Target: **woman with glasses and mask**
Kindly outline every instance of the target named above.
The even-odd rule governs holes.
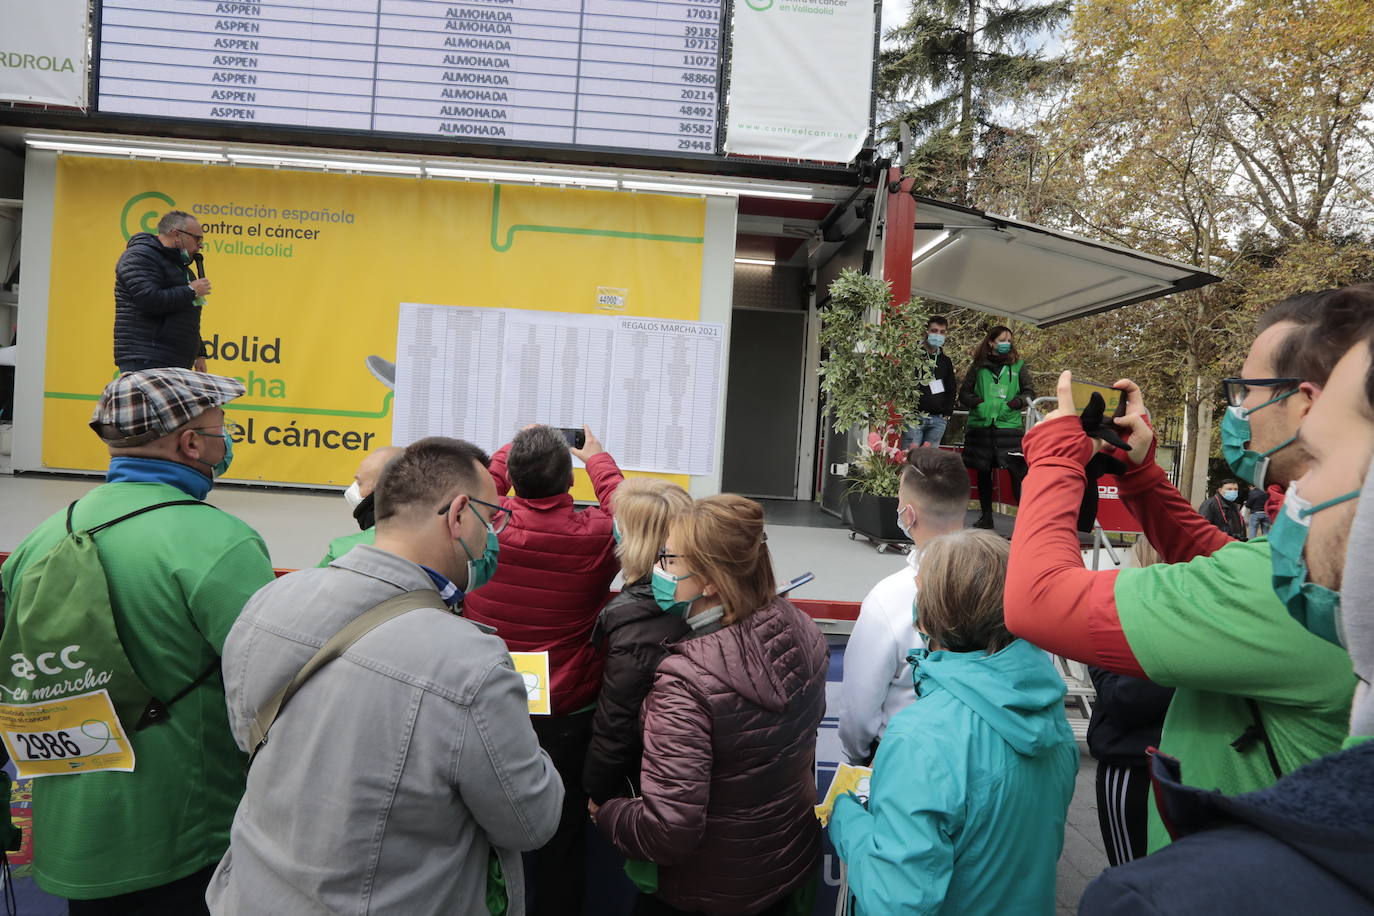
[[[813,621],[777,594],[760,505],[733,494],[704,498],[673,520],[653,576],[654,597],[665,613],[683,617],[690,632],[667,649],[643,708],[642,796],[589,803],[593,821],[626,857],[658,864],[657,891],[638,898],[635,914],[781,914],[787,912],[793,895],[818,876],[820,832],[813,813],[816,733],[823,711],[828,649]]]
[[[837,799],[829,824],[830,838],[848,868],[849,887],[861,916],[886,916],[893,913],[1009,914],[1052,916],[1056,909],[1056,871],[1080,753],[1064,713],[1065,685],[1045,652],[1007,632],[1003,617],[1003,593],[1009,553],[1009,543],[990,532],[966,530],[933,538],[924,549],[917,578],[916,624],[929,646],[911,652],[916,700],[891,719],[874,761],[867,808],[849,794]]]
[[[692,500],[683,488],[658,478],[633,478],[622,483],[614,495],[612,506],[615,539],[625,584],[620,593],[599,613],[591,642],[606,649],[601,689],[593,718],[591,742],[584,765],[583,783],[589,798],[600,805],[613,796],[638,795],[641,752],[639,713],[652,684],[656,668],[672,643],[691,631],[682,615],[666,613],[654,598],[652,570],[659,550],[666,540],[671,519],[691,508]]]

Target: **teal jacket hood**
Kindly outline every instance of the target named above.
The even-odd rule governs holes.
[[[866,808],[849,795],[837,800],[829,825],[830,838],[847,867],[858,916],[937,913],[964,916],[1050,916],[1056,908],[1056,866],[1063,844],[1066,813],[1074,790],[1079,751],[1062,707],[1066,690],[1049,656],[1031,644],[1018,640],[998,652],[913,651],[918,699],[891,719],[877,750]]]
[[[1067,688],[1042,650],[1023,640],[1018,639],[996,653],[917,649],[907,656],[913,665],[915,688],[920,698],[942,689],[948,691],[990,727],[1021,756],[1035,757],[1063,744],[1063,703]]]

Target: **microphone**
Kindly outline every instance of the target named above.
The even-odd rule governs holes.
[[[199,280],[205,277],[203,254],[201,252],[197,252],[193,255],[193,259]]]

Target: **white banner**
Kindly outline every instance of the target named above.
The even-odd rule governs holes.
[[[88,25],[86,0],[0,0],[0,78],[0,100],[86,108]]]
[[[838,162],[851,162],[861,149],[869,131],[875,46],[875,12],[873,0],[738,0],[734,5],[728,111],[724,148],[727,153]]]

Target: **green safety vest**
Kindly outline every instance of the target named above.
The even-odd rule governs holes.
[[[999,367],[995,374],[991,366],[978,367],[975,379],[975,393],[983,400],[969,412],[968,426],[975,428],[996,427],[1006,429],[1020,429],[1024,424],[1021,412],[1007,406],[1007,402],[1019,396],[1020,392],[1019,376],[1025,360],[1019,360],[1008,366]]]

